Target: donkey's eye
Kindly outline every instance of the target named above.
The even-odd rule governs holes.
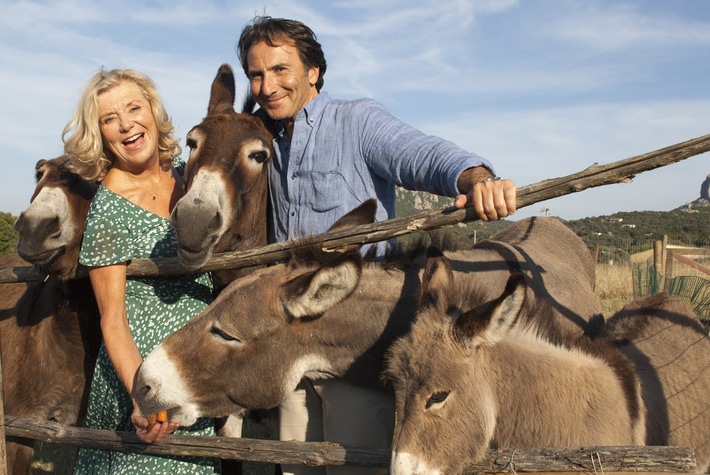
[[[267,152],[262,150],[263,151],[252,152],[254,153],[249,154],[249,158],[259,163],[263,163],[268,159],[268,155]]]
[[[227,333],[220,328],[216,326],[212,326],[210,330],[211,334],[227,342],[242,344],[242,340]]]
[[[449,394],[449,391],[439,391],[432,394],[429,398],[426,403],[426,409],[428,409],[435,405],[443,403],[447,398]]]

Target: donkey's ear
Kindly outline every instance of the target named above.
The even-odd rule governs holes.
[[[232,69],[227,63],[220,66],[212,85],[210,99],[208,107],[208,116],[218,114],[235,112],[234,107],[234,103],[236,94],[235,89],[235,81]]]
[[[362,268],[362,260],[358,253],[345,254],[339,261],[298,276],[286,283],[282,292],[282,302],[287,313],[293,318],[315,317],[341,302],[353,293],[359,282]]]
[[[374,223],[377,209],[377,201],[372,198],[367,200],[337,220],[328,230],[328,232],[338,231],[352,228],[361,225]],[[341,247],[337,252],[346,253],[359,250],[360,244]]]
[[[430,247],[427,251],[427,261],[422,280],[422,293],[419,304],[419,308],[432,307],[439,308],[444,311],[449,304],[447,296],[453,285],[453,274],[449,261],[439,249],[435,247]]]
[[[370,224],[374,222],[377,208],[377,203],[375,199],[372,198],[367,200],[337,220],[328,230],[328,232],[352,228],[359,225]]]
[[[474,348],[482,346],[492,346],[502,340],[515,323],[524,305],[527,287],[524,277],[521,273],[512,273],[502,295],[498,298],[483,312],[478,308],[465,313],[455,322],[455,332],[467,348]]]

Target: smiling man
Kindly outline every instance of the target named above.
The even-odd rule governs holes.
[[[263,112],[273,121],[275,154],[269,168],[270,219],[269,240],[275,242],[323,232],[339,218],[369,198],[377,198],[377,221],[394,218],[396,186],[452,197],[456,207],[473,206],[481,220],[495,220],[509,216],[515,211],[516,187],[511,181],[495,178],[492,165],[486,160],[438,137],[428,136],[391,115],[381,104],[369,99],[349,101],[332,99],[323,89],[326,61],[321,46],[312,30],[299,21],[257,16],[242,32],[238,45],[238,54],[252,93]],[[292,398],[281,406],[281,440],[327,440],[358,447],[388,447],[394,422],[393,401],[383,393],[353,387],[338,380],[314,384],[304,382]],[[387,473],[383,470],[356,467],[327,467],[327,473],[356,474]],[[322,467],[284,467],[284,473],[324,473]],[[374,250],[378,256],[386,255],[391,242],[375,244]]]

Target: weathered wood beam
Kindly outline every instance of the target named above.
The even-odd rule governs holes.
[[[516,206],[520,209],[539,202],[595,187],[617,183],[628,183],[639,173],[671,164],[710,151],[710,134],[651,152],[604,165],[595,164],[577,173],[536,183],[518,188]],[[322,242],[324,249],[335,249],[353,245],[382,241],[414,232],[433,230],[444,226],[478,220],[472,208],[456,209],[448,207],[335,232],[309,236],[306,240]],[[293,247],[303,243],[303,239],[272,244],[255,249],[214,255],[201,270],[208,271],[249,267],[277,262],[288,258]],[[141,276],[170,275],[183,274],[187,272],[176,258],[136,259],[129,264],[127,269],[128,275]],[[0,268],[0,283],[42,280],[47,276],[27,267]]]
[[[170,435],[163,442],[145,445],[131,432],[118,432],[66,426],[53,422],[6,416],[6,431],[7,435],[98,449],[159,455],[190,455],[282,464],[331,465],[352,465],[372,467],[388,467],[390,459],[390,451],[386,449],[356,448],[347,447],[334,443],[288,442],[248,439]],[[489,450],[481,462],[468,468],[466,473],[499,472],[595,472],[694,472],[696,464],[692,449],[675,447],[578,447],[573,448],[515,449]]]
[[[707,275],[710,275],[710,268],[704,266],[694,261],[683,256],[682,253],[678,252],[674,249],[668,249],[668,259],[675,259],[680,262],[688,266],[704,273]]]

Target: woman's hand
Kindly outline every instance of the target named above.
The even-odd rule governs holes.
[[[131,417],[131,420],[135,427],[138,438],[145,443],[149,443],[160,442],[168,435],[175,431],[179,426],[179,424],[174,422],[156,422],[152,427],[147,417],[143,416],[136,407]]]

